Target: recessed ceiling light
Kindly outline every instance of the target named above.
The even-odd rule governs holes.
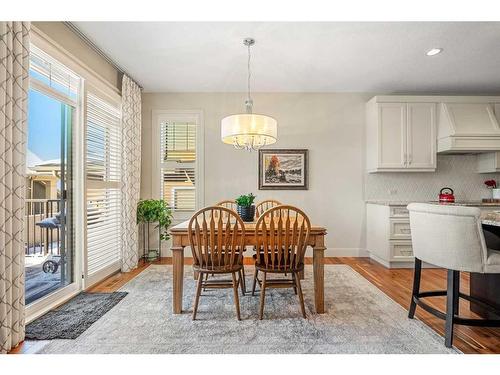
[[[442,52],[444,50],[441,48],[433,48],[428,51],[427,51],[426,55],[429,56],[433,56],[438,54]]]

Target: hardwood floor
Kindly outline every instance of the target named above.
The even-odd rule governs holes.
[[[344,258],[325,258],[325,264],[345,264],[349,266],[406,309],[408,308],[412,287],[413,269],[388,269],[377,263],[367,258]],[[500,353],[500,328],[485,328],[456,326],[454,344],[458,349],[465,353]],[[148,267],[149,263],[141,263],[136,270],[125,274],[121,273],[115,274],[88,290],[88,292],[111,292],[115,291]],[[438,269],[423,269],[421,286],[422,290],[446,289],[446,274],[444,270]],[[417,308],[416,317],[442,336],[444,335],[444,322],[421,309]],[[21,353],[32,352],[39,343],[35,341],[25,341],[10,353]],[[434,307],[445,311],[445,297],[433,297],[427,301]],[[469,317],[478,317],[469,310],[469,305],[468,301],[460,300],[460,314]],[[469,274],[461,274],[461,292],[469,294]],[[163,258],[151,264],[171,264],[171,258]],[[252,258],[245,258],[245,264],[252,264]],[[312,258],[306,258],[306,263],[312,264]],[[186,264],[191,264],[190,259],[186,259]]]
[[[409,305],[412,289],[413,269],[388,269],[377,263],[367,258],[327,258],[326,264],[347,264],[381,290],[392,299],[407,309]],[[484,328],[460,326],[456,325],[454,332],[454,346],[465,353],[500,353],[500,328]],[[422,269],[421,290],[446,290],[446,271],[441,269]],[[444,321],[433,316],[417,306],[416,317],[444,337]],[[430,305],[443,311],[445,310],[445,297],[434,297],[426,300]],[[469,301],[460,300],[460,314],[465,317],[479,317],[469,310]],[[469,294],[469,273],[461,273],[461,292]]]

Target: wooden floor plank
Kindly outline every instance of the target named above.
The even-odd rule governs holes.
[[[355,258],[343,257],[341,258],[325,258],[325,264],[343,264],[348,265],[399,304],[407,310],[410,300],[412,288],[413,269],[388,269],[368,258]],[[500,353],[500,328],[487,328],[456,326],[454,344],[458,349],[465,353]],[[152,264],[171,264],[171,258],[163,258],[153,263],[140,263],[138,268],[128,273],[118,273],[113,275],[89,289],[88,292],[112,292],[116,291]],[[446,289],[446,271],[439,269],[423,269],[421,286],[422,290]],[[444,322],[419,308],[417,308],[416,317],[444,337]],[[24,353],[28,352],[39,344],[33,341],[25,341],[10,353]],[[430,305],[441,310],[445,310],[445,297],[434,297],[428,300]],[[461,300],[460,309],[460,314],[467,317],[478,317],[470,311],[468,302]],[[461,274],[461,292],[469,293],[469,274]],[[245,257],[245,264],[253,264],[253,260]],[[306,264],[312,264],[312,258],[306,258]],[[185,264],[192,264],[192,259],[187,258]]]

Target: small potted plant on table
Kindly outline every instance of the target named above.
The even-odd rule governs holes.
[[[253,204],[256,196],[251,193],[247,195],[242,195],[238,197],[235,201],[237,205],[237,212],[241,218],[245,222],[251,222],[254,220],[255,212],[255,205]]]
[[[168,227],[170,226],[172,219],[172,213],[170,208],[164,200],[147,199],[149,200],[140,200],[137,207],[137,223],[142,224],[143,240],[143,257],[145,260],[152,261],[158,259],[161,254],[161,240],[169,240]],[[152,249],[150,247],[150,236],[149,229],[151,223],[157,223],[156,227],[158,230],[158,248]]]

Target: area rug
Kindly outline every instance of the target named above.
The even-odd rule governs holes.
[[[453,349],[446,349],[443,338],[419,321],[407,319],[407,311],[346,265],[325,265],[325,314],[314,314],[314,291],[311,266],[307,266],[303,283],[307,315],[307,319],[302,319],[297,298],[292,289],[271,289],[267,294],[263,321],[258,320],[259,297],[248,294],[240,298],[242,321],[236,320],[231,289],[203,291],[196,322],[191,320],[192,304],[195,287],[191,267],[185,267],[184,314],[172,315],[172,267],[165,265],[152,265],[120,289],[130,294],[75,340],[53,340],[41,349],[41,353],[262,353],[270,354],[287,353],[458,353]],[[251,285],[251,277],[247,276],[247,285]],[[251,275],[252,270],[248,269],[246,275]]]
[[[129,293],[125,292],[116,292],[114,293],[81,293],[56,309],[52,310],[30,323],[26,327],[26,339],[31,340],[75,339],[97,321],[123,299]]]

